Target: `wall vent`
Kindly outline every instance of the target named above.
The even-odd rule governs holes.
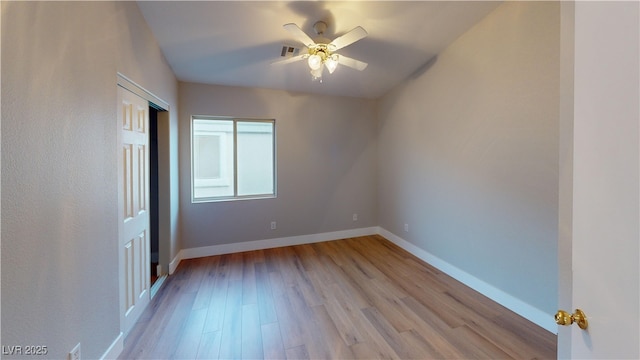
[[[295,47],[287,45],[283,45],[282,48],[281,53],[281,57],[286,57],[284,58],[293,57],[299,55],[300,51],[300,48]]]

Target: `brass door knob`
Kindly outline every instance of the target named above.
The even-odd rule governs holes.
[[[555,315],[555,320],[558,325],[568,326],[576,322],[580,328],[584,330],[588,328],[588,322],[586,316],[582,310],[576,309],[573,314],[571,314],[563,310],[559,310]]]

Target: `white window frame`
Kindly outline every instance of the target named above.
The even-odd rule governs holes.
[[[277,184],[276,129],[276,124],[275,119],[259,119],[228,117],[201,115],[191,116],[190,127],[190,143],[191,167],[190,171],[191,181],[191,197],[192,203],[199,203],[229,201],[242,200],[277,198]],[[237,125],[239,122],[260,123],[271,123],[273,128],[272,143],[273,173],[273,191],[270,193],[250,195],[238,195],[237,136]],[[226,137],[223,132],[210,132],[211,136],[217,134],[221,136],[220,145],[222,149],[223,157],[221,164],[221,175],[219,179],[202,179],[198,180],[198,185],[215,186],[233,186],[233,195],[228,196],[194,197],[194,190],[196,186],[194,152],[194,137],[200,134],[194,134],[194,120],[221,120],[233,122],[233,184],[230,184],[231,181],[226,169],[227,150]]]

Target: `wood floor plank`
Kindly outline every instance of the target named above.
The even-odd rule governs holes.
[[[256,297],[259,310],[260,320],[260,324],[270,324],[277,321],[277,317],[271,285],[269,274],[265,262],[260,262],[255,264],[254,264],[256,276]]]
[[[282,337],[280,332],[280,328],[278,323],[274,322],[275,323],[263,324],[261,327],[263,349],[264,359],[283,359],[287,358]]]
[[[214,291],[216,279],[216,272],[220,261],[220,257],[208,257],[203,265],[206,271],[204,272],[200,287],[198,288],[196,297],[194,301],[193,308],[195,310],[208,307],[211,301],[212,296],[212,292]]]
[[[309,276],[312,281],[322,292],[324,305],[337,331],[346,345],[353,345],[359,342],[363,341],[363,337],[352,322],[350,317],[346,312],[352,310],[343,308],[335,296],[335,290],[331,286],[336,284],[325,284],[315,276],[317,276],[315,272],[309,272]]]
[[[287,349],[286,352],[287,359],[292,360],[307,360],[311,359],[309,355],[305,345],[301,345],[299,346]]]
[[[125,347],[120,356],[121,359],[126,359],[149,358],[151,352],[155,346],[157,339],[161,336],[178,304],[175,300],[179,298],[180,292],[180,287],[173,282],[170,284],[166,284],[161,288],[130,332],[124,342]]]
[[[220,358],[233,359],[238,359],[242,357],[242,330],[241,326],[242,322],[242,279],[230,280],[228,285],[221,338],[220,354]]]
[[[415,323],[411,318],[413,314],[411,312],[401,300],[406,294],[392,287],[390,283],[386,281],[377,279],[373,279],[369,281],[372,291],[378,295],[375,304],[378,310],[393,321],[390,321],[397,330],[401,332],[414,328]]]
[[[304,345],[304,341],[301,330],[303,323],[298,322],[294,312],[292,310],[292,306],[287,293],[287,285],[286,287],[279,271],[270,273],[270,281],[274,298],[274,306],[275,306],[280,330],[283,341],[283,346],[287,349],[293,348]]]
[[[338,303],[355,328],[358,332],[359,336],[356,334],[357,343],[351,346],[355,357],[367,359],[373,358],[388,359],[397,359],[399,357],[382,336],[372,325],[358,306],[352,302],[352,298],[350,293],[346,292],[337,284],[331,284],[330,286],[333,290],[333,297]],[[375,356],[371,356],[367,354],[375,354]]]
[[[337,280],[329,270],[331,266],[327,266],[327,262],[331,263],[331,259],[321,253],[316,252],[313,246],[315,244],[308,244],[310,245],[295,247],[296,253],[300,259],[307,273],[313,272],[316,276],[320,278],[322,284],[329,284],[333,283]]]
[[[516,314],[510,312],[506,312],[491,320],[502,332],[490,337],[500,344],[506,343],[527,344],[523,347],[527,349],[526,356],[533,358],[541,359],[548,358],[550,352],[554,354],[557,352],[557,336],[549,332],[543,331],[536,325]]]
[[[271,248],[263,250],[264,260],[266,267],[268,272],[273,272],[278,271],[280,261],[283,255],[281,252],[276,249],[283,249],[281,248]]]
[[[293,286],[297,284],[297,278],[296,255],[293,247],[284,247],[272,249],[277,257],[276,266],[277,264],[277,270],[280,274],[285,285],[289,286]]]
[[[314,319],[318,327],[319,331],[315,336],[321,340],[321,346],[325,348],[325,351],[328,351],[330,359],[352,359],[354,356],[350,348],[343,340],[335,324],[329,315],[324,305],[319,305],[312,308],[312,311],[314,315]],[[324,344],[331,344],[331,346],[327,346]]]
[[[407,343],[403,339],[393,326],[387,320],[383,315],[378,312],[376,308],[370,307],[361,310],[372,325],[381,335],[385,341],[394,351],[399,357],[404,359],[413,358]]]
[[[487,339],[466,325],[464,325],[453,330],[458,348],[467,350],[466,355],[478,359],[507,359],[511,358],[507,353]]]
[[[372,302],[366,298],[364,292],[359,290],[360,286],[355,278],[351,277],[346,273],[345,269],[336,264],[331,257],[327,257],[326,263],[326,271],[332,279],[331,282],[336,284],[346,293],[350,294],[351,302],[353,306],[359,309],[371,306]]]
[[[416,258],[407,252],[393,244],[385,240],[380,240],[376,237],[366,237],[352,240],[357,240],[353,247],[367,256],[384,274],[388,278],[394,281],[396,285],[403,288],[408,285],[430,290],[443,292],[448,288],[438,277],[440,272]],[[382,246],[368,246],[371,241],[380,243]]]
[[[426,358],[433,359],[551,359],[556,357],[557,337],[462,284],[380,236],[376,235],[318,243],[183,260],[174,274],[166,280],[124,342],[121,359],[164,359],[175,358],[228,359],[232,358],[309,359],[327,358],[390,359]]]
[[[336,246],[337,242],[333,241],[327,241],[329,242],[316,243],[310,244],[316,251],[316,253],[323,254],[331,258],[334,263],[339,267],[343,265],[345,260],[343,259],[344,255],[341,252]]]
[[[244,262],[243,259],[243,253],[234,253],[230,254],[222,255],[227,261],[227,265],[229,268],[229,281],[242,281],[243,277]]]
[[[215,281],[208,306],[207,316],[205,322],[203,332],[212,332],[222,330],[222,326],[223,322],[227,296],[229,277],[229,266],[226,264],[225,257],[219,257],[220,260],[216,269],[213,273]]]
[[[209,260],[208,258],[199,258],[197,259],[193,259],[193,263],[189,265],[189,270],[184,273],[186,274],[182,279],[182,292],[197,292],[200,288],[201,282],[207,271],[206,269],[206,265]]]
[[[379,345],[385,343],[384,342],[376,343],[362,342],[351,345],[351,349],[355,359],[400,359],[393,351],[389,352],[381,352],[380,350],[381,346]],[[394,354],[393,356],[388,354]]]
[[[293,248],[297,258],[305,271],[309,271],[314,269],[317,264],[317,254],[312,246],[308,244],[303,244]]]
[[[241,349],[242,359],[259,359],[264,358],[262,339],[262,328],[260,322],[258,304],[247,304],[242,306],[242,321],[241,325],[242,331],[242,351]]]
[[[151,358],[158,358],[162,357],[167,358],[173,358],[178,345],[178,340],[181,336],[190,313],[196,293],[194,292],[186,292],[176,296],[178,302],[165,327],[159,335],[159,337],[155,339],[154,346],[149,349]]]
[[[304,324],[300,328],[303,341],[308,353],[311,358],[316,359],[320,358],[324,359],[328,359],[332,358],[328,348],[325,343],[324,345],[321,329],[316,320],[315,315],[304,299],[304,295],[298,286],[292,286],[287,288],[287,295],[291,306],[290,311],[293,313],[297,323]]]
[[[448,357],[439,352],[437,348],[435,347],[427,340],[416,330],[410,330],[401,333],[400,335],[410,348],[418,350],[420,354],[423,354],[423,358],[430,359],[444,359]]]
[[[243,260],[243,271],[242,275],[243,289],[242,293],[243,297],[243,304],[256,304],[257,302],[256,273],[255,275],[255,260],[257,256],[257,252],[242,252]]]
[[[364,273],[346,264],[345,271],[349,273],[348,277],[352,278],[354,282],[358,284],[358,291],[365,296],[371,307],[375,307],[392,325],[396,331],[400,332],[412,329],[412,323],[404,314],[400,300],[392,294],[382,287],[377,285],[375,278],[370,278]]]
[[[428,289],[421,291],[416,288],[413,289],[405,287],[411,298],[413,298],[447,324],[449,328],[455,328],[464,325],[465,321],[460,315],[460,307],[455,304],[448,301],[448,297],[442,293],[435,291],[431,291]]]
[[[296,285],[303,295],[306,303],[310,307],[316,306],[322,304],[322,298],[318,290],[314,286],[308,276],[307,270],[303,264],[303,261],[297,252],[293,258],[293,264],[295,268],[294,272],[295,274],[294,280]],[[294,248],[294,253],[299,248],[304,246],[299,246]]]
[[[201,337],[196,358],[197,359],[218,359],[219,355],[221,339],[221,331],[213,331],[211,332],[204,332]]]
[[[202,308],[191,311],[183,328],[179,335],[179,341],[173,358],[180,359],[193,359],[197,357],[198,350],[203,332],[204,324],[206,318],[207,308]]]
[[[369,246],[366,251],[360,252],[357,250],[361,248],[363,241],[353,238],[349,238],[342,242],[337,242],[338,245],[342,245],[343,251],[350,256],[347,257],[365,274],[371,279],[383,279],[385,276],[378,266],[372,263],[369,254],[372,250]]]
[[[438,353],[443,355],[446,358],[452,359],[464,358],[463,353],[458,350],[454,343],[452,343],[450,336],[452,328],[436,314],[411,297],[402,298],[403,303],[416,315],[416,318],[421,319],[416,329],[422,337],[430,343]]]

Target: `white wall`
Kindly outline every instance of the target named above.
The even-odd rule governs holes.
[[[64,359],[77,342],[81,342],[83,359],[100,358],[120,333],[118,291],[116,137],[116,75],[119,71],[165,100],[177,112],[177,82],[161,54],[135,3],[126,2],[2,2],[2,305],[2,345],[48,345],[48,358]]]
[[[351,98],[298,94],[272,90],[180,83],[180,151],[182,248],[186,249],[199,247],[369,227],[377,225],[376,178],[377,154],[375,101]],[[276,120],[277,170],[277,198],[269,199],[191,204],[190,191],[190,119],[192,115],[232,116],[254,118],[271,118]],[[277,230],[270,230],[270,221],[277,221]],[[358,213],[358,221],[352,222],[352,213]]]
[[[559,70],[559,3],[508,2],[503,4],[441,53],[430,68],[415,78],[409,80],[381,99],[379,109],[379,222],[380,226],[455,267],[550,315],[556,311],[557,297]],[[403,230],[404,223],[409,224],[409,233]]]

